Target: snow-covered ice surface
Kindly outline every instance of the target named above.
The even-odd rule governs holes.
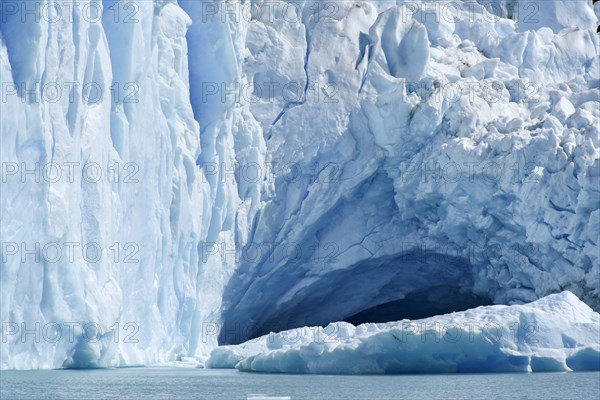
[[[276,2],[286,13],[221,13],[219,1],[58,1],[63,18],[21,18],[21,10],[46,1],[0,1],[1,160],[0,225],[2,259],[0,265],[0,368],[92,367],[173,362],[184,357],[206,357],[217,344],[238,343],[268,332],[340,321],[375,306],[446,286],[504,305],[527,302],[568,289],[597,311],[600,306],[600,269],[598,245],[600,227],[599,170],[600,69],[597,18],[590,1],[533,0],[525,3],[506,0],[479,0],[498,16],[474,2],[339,1],[326,8],[313,1]],[[42,172],[51,162],[61,166],[60,179],[22,175],[25,168]],[[33,93],[54,83],[63,90],[57,101],[51,89],[38,99]],[[516,368],[555,363],[515,357]],[[63,339],[43,337],[53,323],[63,327]],[[87,340],[80,326],[93,321],[92,335],[99,340]],[[102,257],[83,255],[82,247],[102,248]],[[90,11],[104,7],[103,18],[90,18]],[[104,96],[94,96],[81,90],[93,86]],[[365,336],[364,346],[386,346]],[[87,166],[102,167],[100,179]],[[38,259],[27,252],[38,244]],[[66,243],[76,243],[73,258]],[[74,340],[66,333],[74,325]]]
[[[600,316],[570,292],[566,291],[559,294],[550,295],[529,304],[508,306],[499,305],[483,307],[421,320],[406,320],[381,324],[369,323],[357,326],[342,322],[333,323],[325,327],[306,327],[270,334],[239,345],[219,347],[213,351],[206,365],[213,368],[236,368],[243,371],[290,373],[354,374],[411,373],[580,371],[600,370]]]

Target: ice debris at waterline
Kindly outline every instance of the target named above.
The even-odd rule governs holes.
[[[266,335],[239,345],[225,346],[214,349],[206,365],[213,368],[236,368],[242,371],[288,373],[346,374],[491,372],[600,371],[600,315],[567,290],[559,294],[553,294],[528,304],[508,306],[500,305],[484,306],[469,310],[413,321],[407,320],[380,324],[368,323],[356,326],[343,322],[332,323],[326,327],[305,327]]]

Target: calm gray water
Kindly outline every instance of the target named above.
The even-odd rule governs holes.
[[[263,394],[269,396],[287,396],[296,399],[490,399],[600,399],[600,372],[580,373],[492,374],[365,376],[297,375],[250,374],[233,370],[217,370],[158,368],[130,368],[126,369],[96,370],[11,371],[0,372],[0,399],[71,399],[75,398],[120,399],[247,399],[249,394]]]

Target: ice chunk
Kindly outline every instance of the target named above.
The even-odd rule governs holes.
[[[560,122],[564,124],[569,117],[575,113],[575,108],[571,102],[567,99],[562,96],[554,107],[553,114],[555,116],[559,119]]]
[[[74,369],[106,368],[117,365],[116,354],[117,356],[117,343],[114,339],[114,332],[109,332],[102,334],[93,325],[89,325],[87,329],[83,330],[77,340],[76,344],[72,350],[70,355],[65,359],[62,366],[65,368]]]
[[[437,316],[421,320],[406,320],[382,324],[366,324],[355,327],[347,323],[335,323],[326,328],[314,327],[269,334],[240,345],[219,347],[212,352],[209,363],[221,367],[235,367],[242,371],[292,373],[351,374],[406,373],[501,372],[522,372],[600,370],[600,346],[598,339],[600,332],[600,316],[570,292],[564,291],[524,305],[480,307],[466,311]],[[279,342],[283,338],[283,343],[272,347],[272,342]]]
[[[429,56],[429,41],[426,27],[416,19],[412,19],[406,22],[404,20],[407,10],[404,6],[388,10],[381,14],[369,33],[374,44],[370,57],[382,67],[388,70],[391,75],[397,78],[404,78],[411,82],[417,82],[425,70]]]

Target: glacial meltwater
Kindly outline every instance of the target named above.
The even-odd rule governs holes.
[[[287,375],[244,373],[232,370],[169,368],[143,368],[74,370],[0,371],[0,396],[1,400],[18,399],[71,399],[76,398],[111,399],[224,399],[228,400],[275,399],[374,399],[589,399],[600,399],[600,372],[551,373],[470,374],[426,375],[364,375],[358,376],[312,375]]]

